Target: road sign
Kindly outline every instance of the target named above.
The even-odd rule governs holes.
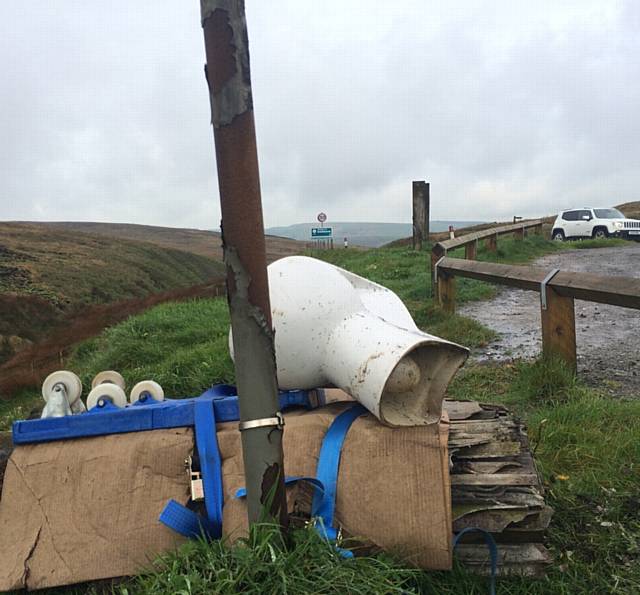
[[[327,220],[327,216],[324,212],[320,212],[317,216],[317,220],[322,224],[323,223]]]
[[[318,228],[311,228],[311,238],[332,238],[332,227],[320,227]]]

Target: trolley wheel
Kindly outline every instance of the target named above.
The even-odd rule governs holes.
[[[87,398],[87,409],[90,410],[97,406],[103,406],[105,402],[110,401],[116,406],[123,409],[127,403],[126,395],[124,391],[121,387],[111,383],[103,383],[92,389]]]
[[[130,402],[133,403],[139,401],[145,394],[157,401],[164,401],[164,391],[160,384],[151,380],[146,380],[138,383],[134,386],[130,394]]]
[[[70,405],[74,405],[79,400],[82,395],[82,383],[79,377],[74,372],[62,370],[51,373],[44,381],[42,387],[42,395],[46,403],[56,384],[62,384],[65,388],[67,394],[67,398]]]
[[[92,389],[96,388],[96,386],[106,383],[110,383],[120,387],[124,391],[126,387],[125,381],[123,377],[119,372],[110,370],[111,371],[103,371],[97,374],[94,378],[92,382]]]

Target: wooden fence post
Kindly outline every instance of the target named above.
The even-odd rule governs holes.
[[[437,287],[438,281],[437,275],[435,274],[436,268],[436,263],[447,253],[437,244],[435,244],[432,249],[430,261],[430,272],[431,288],[432,292],[431,295],[436,298],[438,297]]]
[[[546,309],[541,307],[543,354],[546,357],[553,355],[557,356],[564,360],[575,373],[577,369],[575,318],[574,301],[572,297],[560,296],[551,287],[546,286]]]
[[[488,237],[485,241],[485,246],[488,251],[493,253],[497,252],[497,242],[498,234],[494,234],[494,235]]]
[[[471,242],[465,246],[465,259],[470,260],[476,260],[477,258],[477,239],[475,242]]]
[[[455,313],[455,301],[456,291],[455,276],[444,272],[442,270],[438,270],[438,279],[437,292],[439,304],[446,312],[451,314]]]

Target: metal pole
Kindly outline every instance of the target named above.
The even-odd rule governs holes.
[[[227,288],[233,338],[236,379],[238,391],[249,522],[261,521],[263,510],[284,528],[288,525],[285,494],[282,440],[283,433],[279,409],[274,344],[268,286],[264,232],[250,75],[248,40],[243,0],[201,0],[201,15],[207,63],[205,69],[211,105],[222,216],[224,259],[227,270]]]

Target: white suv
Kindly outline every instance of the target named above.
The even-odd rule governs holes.
[[[571,238],[596,238],[619,237],[630,239],[640,240],[640,220],[628,219],[619,211],[614,208],[596,208],[584,207],[560,212],[553,225],[552,232],[552,239],[560,241]]]

